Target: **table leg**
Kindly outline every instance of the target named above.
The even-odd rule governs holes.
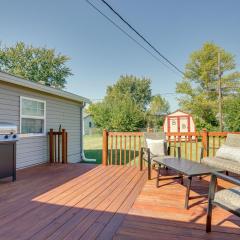
[[[188,209],[189,198],[190,194],[191,187],[192,177],[188,177],[187,186],[185,200],[185,209]]]
[[[158,164],[158,168],[156,182],[156,186],[158,189],[159,185],[159,179],[161,175],[161,166],[162,165]]]
[[[183,175],[180,174],[179,176],[180,178],[180,183],[182,186],[184,182],[183,179]]]

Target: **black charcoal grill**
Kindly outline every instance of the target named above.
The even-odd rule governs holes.
[[[0,121],[0,178],[11,177],[14,182],[16,179],[16,141],[18,141],[19,137],[17,133],[17,126],[13,124],[7,123],[1,123]]]

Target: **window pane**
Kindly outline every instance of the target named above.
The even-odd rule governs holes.
[[[43,117],[44,115],[44,103],[42,102],[40,102],[32,100],[27,99],[23,99],[22,102],[22,114],[28,116],[38,116]]]
[[[30,119],[22,118],[22,123],[21,121],[22,128],[22,132],[21,132],[22,134],[31,133],[44,133],[44,120],[38,119]]]

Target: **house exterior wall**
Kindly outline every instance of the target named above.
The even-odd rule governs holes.
[[[9,122],[18,125],[18,132],[20,128],[20,96],[33,98],[46,101],[46,132],[51,128],[58,130],[60,124],[68,131],[68,158],[69,162],[79,162],[81,158],[81,147],[80,143],[81,129],[81,104],[76,102],[65,99],[26,88],[24,88],[14,85],[5,83],[0,81],[0,122]],[[48,161],[48,140],[47,136],[32,136],[30,137],[20,137],[20,139],[17,143],[17,157],[16,155],[17,168],[22,168],[33,165],[43,163]]]

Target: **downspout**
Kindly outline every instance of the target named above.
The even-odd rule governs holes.
[[[80,137],[80,149],[81,161],[94,162],[96,162],[96,159],[90,159],[86,158],[84,152],[83,137],[83,110],[86,105],[87,104],[83,103],[80,108],[80,132],[81,130]]]

